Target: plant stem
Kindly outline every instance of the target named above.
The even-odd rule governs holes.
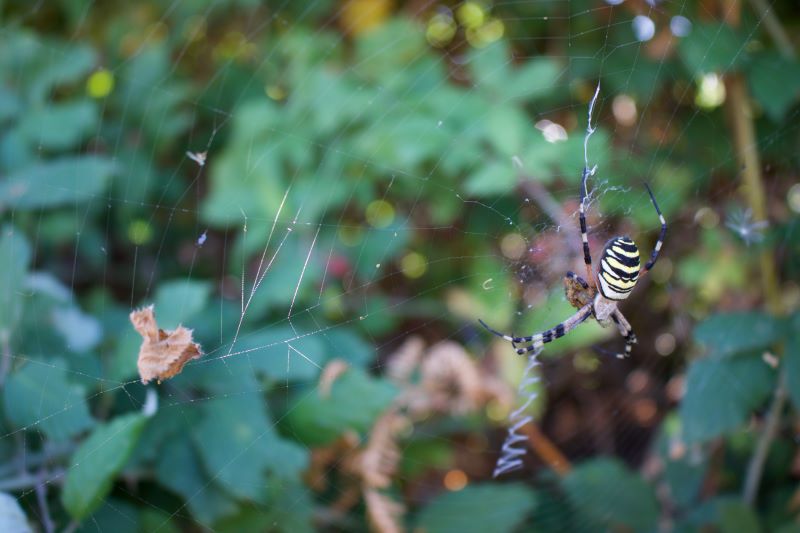
[[[754,221],[767,221],[767,205],[751,105],[745,79],[742,74],[734,73],[726,77],[726,86],[728,97],[726,102],[732,126],[736,153],[742,169],[742,193],[754,216]],[[785,372],[782,368],[763,430],[758,440],[756,449],[749,462],[743,490],[743,500],[751,506],[756,499],[765,464],[771,445],[777,434],[780,424],[780,420],[787,394],[785,383]],[[768,309],[775,315],[781,315],[784,311],[780,293],[776,266],[773,255],[768,248],[763,248],[759,256],[761,275],[761,281]],[[725,20],[733,26],[739,25],[740,7],[737,2],[729,2],[729,8],[725,12]]]
[[[522,427],[520,432],[527,436],[531,446],[543,461],[551,467],[559,476],[563,476],[569,472],[572,467],[569,461],[552,441],[547,438],[539,429],[535,423],[530,423]]]
[[[0,362],[0,385],[4,384],[7,375],[11,367],[12,357],[10,343],[10,334],[5,330],[0,330],[0,348],[2,351]]]
[[[40,474],[34,475],[26,472],[12,478],[0,480],[0,491],[10,492],[17,491],[22,491],[30,489],[42,484],[47,484],[59,481],[65,474],[65,470],[61,469],[55,469],[48,472],[45,471]]]
[[[775,391],[769,411],[766,417],[764,428],[748,467],[743,493],[743,498],[750,506],[754,503],[758,490],[760,481],[771,444],[778,432],[782,411],[787,398],[787,393],[785,385],[785,371],[781,370],[778,380],[778,385]]]
[[[783,27],[772,6],[765,0],[750,0],[750,3],[757,15],[762,20],[767,31],[778,49],[785,58],[792,59],[795,57],[795,51],[791,40]]]
[[[761,165],[753,120],[753,113],[744,77],[739,74],[731,74],[726,81],[728,110],[732,125],[736,154],[742,169],[742,193],[752,212],[754,222],[767,221],[766,195],[762,179]],[[772,253],[765,247],[760,253],[761,281],[768,309],[775,314],[781,314],[782,308],[775,263]]]
[[[41,520],[45,533],[54,533],[54,526],[47,501],[47,487],[46,483],[42,482],[35,486],[37,499],[41,514]],[[42,468],[39,473],[40,479],[44,480],[47,472]]]

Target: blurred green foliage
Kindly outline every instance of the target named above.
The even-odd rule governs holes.
[[[536,462],[537,476],[524,482],[489,482],[501,419],[482,412],[424,420],[398,437],[401,469],[383,493],[406,506],[393,519],[423,531],[653,531],[666,522],[676,531],[797,531],[797,446],[791,435],[800,407],[800,261],[797,129],[800,63],[777,52],[761,14],[746,13],[739,28],[714,20],[705,3],[664,4],[648,12],[660,27],[653,43],[632,42],[631,20],[641,7],[610,7],[597,1],[474,3],[495,25],[469,27],[452,1],[416,13],[419,2],[257,2],[241,1],[157,3],[7,2],[0,6],[0,342],[3,350],[0,491],[0,530],[19,529],[23,511],[31,521],[84,530],[359,530],[381,527],[367,503],[336,507],[349,481],[331,465],[326,487],[308,481],[317,453],[353,436],[363,446],[380,417],[412,393],[385,374],[383,363],[402,337],[421,330],[430,341],[454,338],[480,357],[485,350],[475,333],[475,319],[485,316],[497,328],[529,332],[553,325],[570,313],[555,265],[574,268],[573,241],[522,192],[512,156],[572,214],[576,206],[588,100],[598,79],[604,95],[588,157],[599,168],[593,228],[603,235],[623,230],[652,245],[658,223],[639,183],[649,180],[673,228],[651,282],[626,306],[641,340],[635,364],[620,365],[591,353],[610,333],[591,322],[544,352],[567,384],[538,406],[546,433],[555,432],[576,404],[601,404],[618,389],[642,406],[626,378],[644,373],[658,385],[652,397],[657,413],[635,428],[647,437],[630,437],[614,413],[587,410],[610,439],[623,441],[618,459],[606,447],[554,437],[576,464],[561,478]],[[735,209],[747,209],[736,196],[740,171],[718,89],[730,75],[744,75],[756,106],[755,127],[764,165],[772,224],[767,230],[726,224]],[[141,340],[127,321],[132,307],[154,303],[161,328],[189,325],[207,353],[179,376],[156,387],[161,405],[153,417],[141,413],[147,390],[137,380],[136,357]],[[738,496],[782,372],[791,403],[783,409],[756,504],[749,507]],[[763,312],[758,253],[777,256],[786,317]],[[430,20],[456,9],[452,36],[431,38]],[[322,395],[321,370],[337,359],[351,367]],[[521,370],[512,353],[493,358],[493,377]],[[675,14],[692,20],[691,33],[679,39],[665,30]],[[518,233],[529,248],[522,259],[506,252],[500,243]],[[789,2],[776,2],[782,23],[796,31],[800,18]],[[554,142],[542,134],[542,119],[563,125],[566,139]],[[620,95],[635,103],[635,126],[619,116]],[[468,472],[468,486],[447,489],[446,472]],[[183,156],[186,151],[209,152],[203,168]],[[37,487],[45,479],[47,507],[37,501]],[[659,466],[642,474],[642,456]],[[517,314],[520,297],[532,310]]]

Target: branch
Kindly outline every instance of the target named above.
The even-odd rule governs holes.
[[[38,483],[35,488],[37,499],[41,514],[41,520],[45,533],[52,533],[55,531],[53,522],[47,501],[47,487],[46,483]],[[42,468],[39,473],[40,480],[46,476],[46,471]]]
[[[791,59],[795,58],[795,51],[791,40],[783,27],[772,6],[765,0],[750,0],[751,5],[758,17],[762,20],[767,31],[778,49],[785,58]]]
[[[9,492],[22,491],[34,488],[41,484],[48,484],[58,482],[65,476],[65,469],[55,469],[49,472],[44,471],[40,474],[34,475],[26,472],[14,477],[0,480],[0,491],[5,492]]]
[[[778,382],[762,433],[758,441],[756,449],[749,463],[743,493],[743,498],[747,504],[752,505],[755,501],[764,467],[771,445],[777,434],[780,424],[780,420],[784,405],[788,396],[785,383],[785,370],[780,371]]]

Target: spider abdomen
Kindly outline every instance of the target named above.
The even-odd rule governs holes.
[[[628,237],[615,237],[607,242],[601,258],[598,273],[598,279],[601,292],[604,297],[610,300],[621,300],[626,299],[635,286],[640,272],[640,257],[638,249],[634,242]]]

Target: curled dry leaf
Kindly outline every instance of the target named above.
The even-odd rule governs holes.
[[[364,493],[364,499],[366,503],[367,511],[367,515],[372,530],[382,533],[402,533],[404,529],[401,524],[401,520],[405,510],[404,506],[379,491],[372,489],[367,489]]]
[[[200,357],[203,353],[198,343],[193,342],[191,330],[181,326],[172,331],[166,331],[158,328],[155,318],[153,305],[134,311],[130,315],[130,319],[135,329],[143,338],[138,357],[138,368],[141,380],[145,384],[154,379],[159,382],[172,377],[180,373],[187,362]]]
[[[375,424],[369,438],[366,448],[356,457],[351,467],[362,479],[365,486],[373,488],[386,488],[390,486],[393,477],[397,471],[399,462],[401,458],[401,453],[396,441],[397,436],[410,422],[406,417],[395,411],[390,410],[380,417]]]

